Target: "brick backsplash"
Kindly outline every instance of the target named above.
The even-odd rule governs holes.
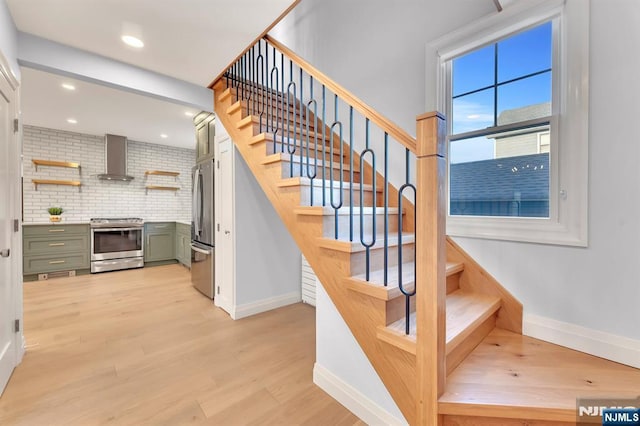
[[[64,208],[63,221],[86,221],[92,217],[140,217],[147,221],[154,220],[191,220],[191,169],[195,163],[195,150],[179,148],[128,140],[128,174],[135,177],[131,182],[106,181],[100,180],[95,176],[104,172],[105,164],[104,137],[25,125],[23,131],[24,223],[49,221],[47,207],[60,206]],[[81,166],[81,175],[76,169],[40,166],[36,172],[32,159],[79,162]],[[31,179],[81,180],[81,188],[56,185],[39,185],[37,192]],[[181,173],[177,178],[153,175],[145,177],[145,170],[158,170],[175,171]],[[145,190],[145,185],[178,186],[178,191]]]

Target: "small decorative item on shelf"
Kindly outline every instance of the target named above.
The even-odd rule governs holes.
[[[50,215],[50,221],[53,222],[60,222],[62,219],[61,215],[64,211],[63,208],[59,207],[50,207],[49,209],[48,207],[48,212]]]

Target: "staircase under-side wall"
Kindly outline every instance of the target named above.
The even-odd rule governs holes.
[[[522,336],[522,305],[445,234],[444,193],[444,117],[434,112],[417,118],[417,138],[413,138],[275,40],[267,36],[246,50],[214,84],[216,113],[324,287],[409,424],[492,425],[575,424],[576,398],[607,395],[635,397],[639,394],[640,374],[637,370]]]

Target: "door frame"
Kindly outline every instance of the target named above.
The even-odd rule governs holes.
[[[9,301],[14,307],[14,316],[19,322],[20,326],[19,331],[13,334],[13,340],[15,367],[21,362],[24,354],[23,317],[22,270],[22,135],[22,124],[20,114],[20,100],[19,81],[13,73],[4,54],[0,50],[0,84],[6,87],[13,95],[10,104],[10,111],[12,118],[10,119],[9,128],[13,127],[13,120],[18,120],[18,129],[10,133],[8,150],[9,162],[8,173],[9,177],[8,200],[10,218],[17,221],[17,228],[10,232],[10,246],[11,254],[9,262],[10,283],[13,287],[12,292],[13,301]],[[1,394],[4,389],[0,389]]]
[[[228,313],[235,320],[236,293],[235,276],[236,261],[235,256],[235,222],[234,218],[235,200],[235,175],[234,171],[235,155],[235,148],[233,142],[220,122],[216,120],[216,125],[214,183],[215,201],[214,211],[216,219],[215,223],[216,229],[216,248],[214,261],[215,265],[214,291],[216,297],[218,287],[223,287],[220,281],[222,278],[222,257],[221,253],[226,249],[231,251],[232,264],[227,266],[231,282],[227,284],[230,296],[229,298],[214,297],[214,304]],[[229,165],[231,177],[231,187],[230,196],[231,200],[222,200],[220,168],[220,145],[229,142],[230,150]],[[231,208],[231,230],[230,247],[224,247],[223,230],[220,224],[223,206],[226,208]]]

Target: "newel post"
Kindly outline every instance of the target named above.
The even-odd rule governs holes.
[[[445,380],[445,316],[446,282],[445,223],[446,217],[445,176],[446,158],[445,136],[446,130],[444,117],[435,111],[417,116],[417,173],[416,214],[417,218],[416,241],[416,260],[417,372],[418,382],[417,425],[442,425],[442,417],[438,415],[438,398],[444,392]]]

